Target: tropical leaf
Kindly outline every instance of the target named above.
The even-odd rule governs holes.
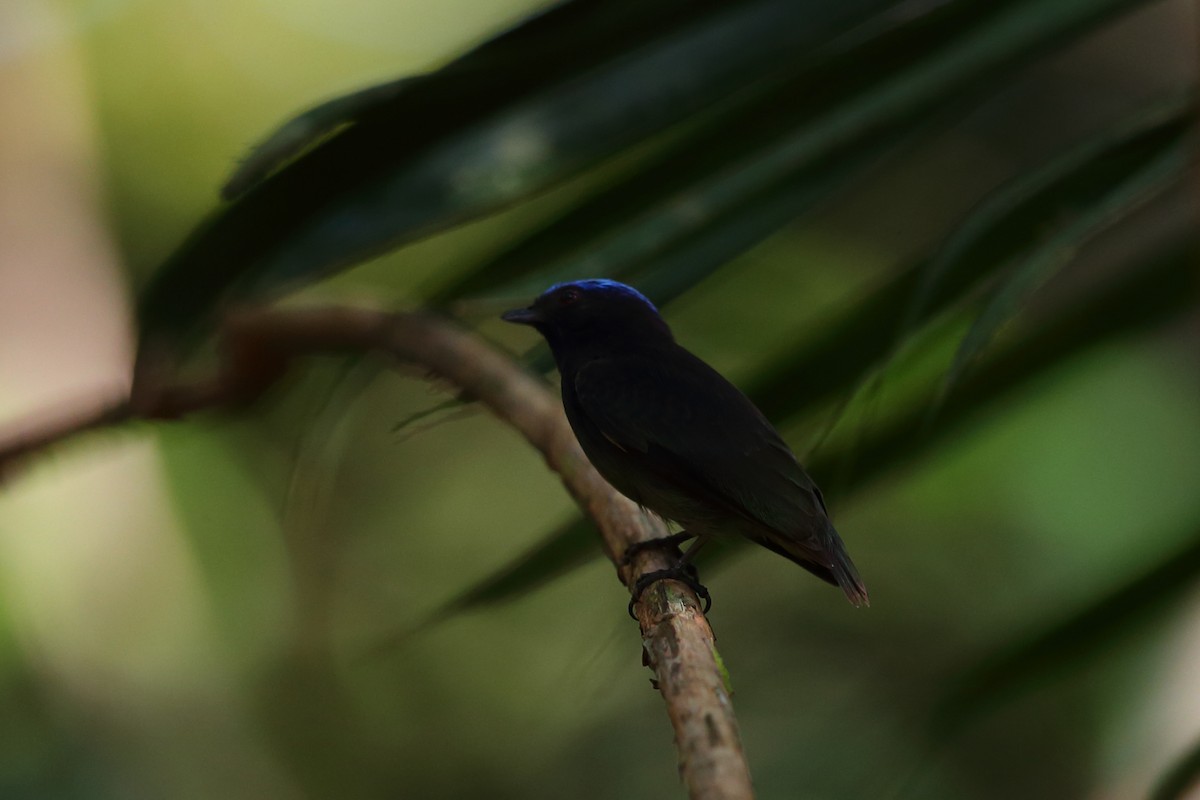
[[[438,98],[451,120],[420,119],[420,126],[447,127],[427,148],[403,146],[417,120],[392,105],[368,114],[272,174],[203,224],[156,274],[140,300],[139,316],[144,336],[186,340],[223,299],[231,295],[270,296],[418,238],[497,209],[573,175],[596,161],[779,73],[813,47],[844,30],[885,0],[855,0],[836,4],[799,3],[792,0],[723,3],[703,16],[686,15],[646,46],[636,46],[566,80],[552,83],[464,125],[455,115],[460,104]]]
[[[472,120],[476,120],[541,88],[557,83],[666,33],[685,19],[697,19],[741,0],[650,0],[644,3],[627,0],[576,0],[555,3],[477,46],[438,70],[422,75],[401,78],[327,101],[291,119],[259,145],[226,183],[221,195],[228,200],[240,195],[338,127],[384,115],[422,121],[402,129],[393,147],[412,152]]]
[[[1061,153],[1047,163],[1021,175],[989,194],[966,219],[956,226],[924,268],[911,302],[907,330],[915,328],[936,290],[966,263],[998,259],[992,255],[998,248],[1006,255],[1035,242],[1038,225],[1088,203],[1096,192],[1110,188],[1115,179],[1120,179],[1184,133],[1195,112],[1195,94],[1190,90],[1149,107]]]
[[[669,25],[670,13],[658,17],[660,34],[647,40],[634,36],[632,49],[606,53],[606,59],[557,83],[530,77],[507,103],[478,118],[455,116],[470,103],[452,103],[443,94],[419,127],[412,114],[420,83],[400,91],[262,180],[203,224],[155,275],[140,300],[139,318],[146,337],[187,340],[225,297],[270,296],[421,237],[496,210],[566,178],[617,151],[751,88],[781,81],[810,64],[808,53],[892,4],[883,0],[857,0],[837,4],[788,0],[749,0],[702,6],[706,13]],[[898,118],[917,117],[954,92],[963,91],[1134,4],[1134,0],[1060,0],[1052,4],[1027,0],[1008,4],[936,52],[937,57],[884,82],[865,102],[845,104],[819,127],[806,128],[770,154],[724,174],[720,195],[739,199],[849,140],[877,131]],[[604,14],[603,5],[589,2],[538,18],[536,29],[587,37],[589,14]],[[572,20],[586,31],[552,25],[544,20]],[[464,69],[457,81],[473,86],[472,70]],[[440,132],[425,142],[415,129]],[[510,35],[519,41],[531,31],[520,27]],[[269,174],[270,158],[251,172]]]
[[[829,49],[826,56],[739,113],[712,126],[644,170],[604,192],[439,291],[432,300],[440,305],[464,292],[524,293],[560,280],[592,276],[619,276],[705,229],[758,194],[775,191],[785,182],[805,180],[805,171],[857,148],[869,148],[877,138],[922,124],[935,109],[991,89],[1000,75],[1035,58],[1065,37],[1077,36],[1129,3],[1009,2],[981,19],[965,12],[978,10],[978,4],[950,4],[900,19],[881,14],[891,27],[877,19],[871,36],[861,36],[850,50]]]
[[[922,426],[926,403],[921,403],[885,422],[855,453],[855,469],[841,484],[842,491],[860,489],[900,463],[911,464],[923,453],[961,431],[961,427],[1031,380],[1089,349],[1120,336],[1129,336],[1177,316],[1192,306],[1196,283],[1194,264],[1198,253],[1197,243],[1190,241],[1182,245],[1174,243],[1145,266],[1140,263],[1081,296],[985,362],[974,376],[967,376],[946,403],[933,426]],[[818,480],[834,475],[834,468],[847,454],[833,454],[808,462]]]
[[[1196,108],[1191,92],[1159,104],[1070,150],[1039,169],[1027,173],[994,193],[957,229],[931,264],[916,301],[918,309],[934,286],[947,272],[996,260],[996,242],[1018,243],[1024,250],[985,300],[983,307],[962,340],[943,383],[943,393],[959,380],[965,368],[983,351],[1002,325],[1016,313],[1030,294],[1069,261],[1087,241],[1136,210],[1160,192],[1183,178],[1193,145],[1191,133]]]
[[[720,203],[715,176],[772,147],[784,137],[882,77],[908,65],[958,32],[968,21],[967,11],[978,11],[979,5],[953,2],[902,15],[887,7],[855,28],[854,34],[834,39],[813,50],[798,73],[691,127],[671,146],[639,165],[637,169],[462,275],[440,286],[427,301],[439,307],[458,299],[490,294],[522,295],[569,276],[612,274],[633,269],[638,258],[648,257],[730,209],[729,202]],[[788,181],[777,175],[756,190],[771,190]],[[696,211],[714,207],[715,213],[698,220]],[[638,233],[624,233],[632,225],[637,225]]]
[[[891,132],[846,154],[823,162],[798,177],[749,200],[724,216],[633,270],[615,270],[617,277],[631,279],[661,307],[672,302],[713,272],[744,253],[819,204],[828,200],[839,190],[854,182],[881,162],[909,144],[926,126],[918,124],[904,133]]]
[[[908,144],[925,126],[917,125],[904,136],[892,135],[882,137],[870,147],[865,145],[849,154],[816,166],[801,179],[788,182],[749,201],[647,262],[634,265],[614,265],[608,275],[634,284],[661,309],[667,306],[710,274],[744,253],[819,203],[828,200],[833,193],[854,181],[881,161]],[[525,363],[536,372],[547,372],[554,366],[549,350],[544,344],[538,344],[525,355]]]
[[[1188,134],[1195,111],[1195,97],[1190,92],[1157,104],[1052,161],[1048,166],[1005,187],[982,203],[977,212],[952,232],[935,256],[890,278],[839,319],[829,322],[809,345],[795,348],[767,366],[746,390],[769,418],[782,422],[854,387],[872,366],[883,362],[894,354],[896,344],[939,315],[967,300],[973,293],[1016,261],[1032,279],[1049,263],[1066,256],[1100,228],[1135,209],[1145,198],[1139,183],[1147,180],[1149,189],[1157,189],[1178,177],[1188,155]],[[988,320],[1015,306],[1017,299],[1005,293],[992,298]],[[1044,235],[1048,220],[1059,220],[1058,238]],[[1018,282],[1010,291],[1015,294],[1026,284]],[[990,329],[984,319],[978,335]],[[914,298],[906,308],[902,298]]]

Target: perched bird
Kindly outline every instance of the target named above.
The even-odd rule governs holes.
[[[562,378],[562,396],[566,414],[581,446],[599,473],[622,494],[658,515],[681,525],[685,531],[661,541],[696,539],[674,569],[644,574],[636,585],[634,602],[648,584],[667,577],[685,581],[707,597],[695,578],[689,561],[709,538],[740,535],[791,560],[826,581],[839,586],[854,605],[868,604],[868,594],[828,515],[821,493],[773,426],[740,390],[678,343],[653,304],[634,288],[611,280],[584,280],[552,286],[527,308],[505,312],[503,320],[534,326],[547,340]]]

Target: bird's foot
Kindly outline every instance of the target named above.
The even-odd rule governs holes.
[[[646,551],[674,547],[695,537],[696,535],[684,531],[670,535],[636,542],[629,545],[624,552],[620,561],[621,566],[629,566],[637,555]]]
[[[699,582],[698,573],[694,565],[687,563],[681,563],[670,568],[648,572],[639,576],[632,590],[632,596],[628,606],[628,612],[632,619],[637,619],[634,609],[645,589],[656,582],[667,579],[679,581],[689,587],[704,602],[703,613],[707,614],[712,604],[711,595],[705,586]],[[663,539],[649,540],[653,542],[664,542],[668,536]]]

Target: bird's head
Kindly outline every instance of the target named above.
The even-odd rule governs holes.
[[[531,306],[506,312],[502,317],[506,321],[533,326],[546,338],[558,357],[564,348],[595,347],[600,348],[674,341],[671,332],[653,304],[641,293],[629,286],[612,280],[593,279],[557,284],[540,295]]]

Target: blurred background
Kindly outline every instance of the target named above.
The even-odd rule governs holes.
[[[739,159],[793,130],[844,139],[784,186],[760,190],[635,266],[586,259],[622,227],[696,191],[688,178],[726,162],[712,143],[664,197],[636,184],[711,121],[685,120],[507,209],[432,235],[304,290],[304,297],[409,309],[434,302],[537,366],[534,335],[494,319],[556,278],[603,271],[638,284],[658,300],[680,340],[753,394],[815,474],[873,597],[865,610],[768,551],[731,547],[701,560],[750,764],[762,798],[1125,798],[1186,796],[1200,732],[1200,308],[1196,301],[1195,180],[1178,154],[1196,78],[1198,19],[1187,1],[1040,4],[1061,32],[1014,50],[974,84],[925,104],[901,93],[890,102],[913,113],[862,141],[817,124],[842,109],[870,109],[871,91],[910,69],[963,74],[970,61],[928,60],[963,41],[969,54],[1019,29],[1023,4],[1006,0],[984,14],[933,1],[900,3],[831,40],[803,91],[733,120]],[[41,457],[0,492],[0,798],[682,797],[663,703],[649,685],[624,588],[542,458],[495,420],[423,380],[364,359],[315,361],[253,410],[90,435]],[[539,7],[518,1],[7,0],[0,7],[0,419],[3,429],[122,391],[130,376],[136,291],[218,201],[217,190],[251,145],[294,113],[366,85],[435,69]],[[871,60],[876,37],[943,11]],[[570,209],[609,196],[577,217],[609,228],[571,228]]]

